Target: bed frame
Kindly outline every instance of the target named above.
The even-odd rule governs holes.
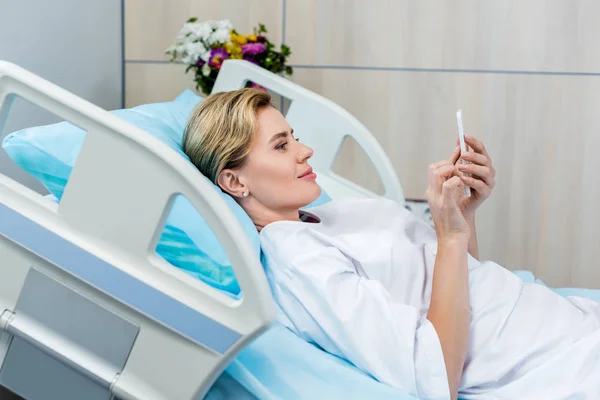
[[[107,399],[201,399],[237,353],[274,322],[275,308],[263,269],[234,214],[193,165],[156,138],[112,114],[15,65],[0,61],[0,134],[3,130],[15,95],[21,97],[87,130],[86,138],[59,205],[0,173],[0,383],[27,399]],[[244,86],[249,79],[293,101],[285,117],[307,144],[316,150],[311,163],[319,175],[319,182],[332,198],[351,195],[370,196],[374,194],[332,173],[331,167],[345,136],[352,136],[368,154],[382,179],[386,197],[404,202],[402,188],[386,154],[365,127],[336,104],[274,74],[241,60],[225,61],[213,91],[233,90]],[[233,299],[166,263],[154,250],[175,197],[180,194],[186,197],[210,225],[231,261],[243,294],[242,300]]]

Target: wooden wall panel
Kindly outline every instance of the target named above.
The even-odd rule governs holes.
[[[128,63],[126,66],[126,90],[128,94],[126,98],[126,107],[133,107],[142,104],[160,102],[171,101],[186,89],[190,89],[196,93],[203,96],[203,94],[196,90],[194,81],[191,73],[185,74],[185,66],[179,64],[149,63]],[[282,102],[281,96],[275,93],[271,93],[273,106],[279,109],[283,106],[285,111],[286,107],[290,105],[286,102]]]
[[[600,157],[596,156],[600,143],[600,48],[595,41],[600,35],[600,1],[544,0],[492,2],[465,0],[436,2],[400,0],[238,0],[202,1],[126,0],[126,106],[172,99],[186,87],[193,87],[192,77],[183,73],[184,66],[165,64],[164,49],[173,42],[182,23],[191,16],[207,19],[229,18],[241,32],[263,21],[270,30],[269,37],[278,44],[283,36],[292,49],[291,61],[296,67],[292,80],[339,103],[365,124],[386,149],[401,179],[407,197],[422,198],[427,184],[427,164],[449,156],[456,139],[455,110],[463,108],[466,131],[484,140],[494,160],[498,174],[495,195],[482,207],[478,220],[481,256],[513,269],[529,269],[550,285],[600,287],[600,229],[600,178]],[[382,190],[367,159],[352,141],[345,144],[335,165],[336,172],[373,190]]]
[[[439,1],[389,0],[287,0],[286,40],[293,50],[293,63],[307,65],[366,66],[374,67],[436,68],[553,71],[589,71],[596,72],[600,70],[600,53],[597,49],[597,39],[600,35],[600,25],[597,20],[600,10],[600,2],[593,0],[558,0],[554,1],[534,0],[479,1],[475,0]]]
[[[370,129],[389,155],[398,173],[407,197],[422,198],[427,185],[427,167],[429,163],[448,157],[455,146],[456,131],[455,110],[463,108],[466,132],[485,141],[498,173],[494,196],[482,208],[478,222],[482,258],[495,260],[508,268],[533,270],[550,284],[600,287],[600,269],[592,265],[594,259],[600,259],[600,251],[598,247],[600,212],[593,204],[600,199],[600,180],[591,178],[600,170],[600,159],[592,149],[600,143],[600,114],[596,110],[600,100],[600,79],[586,77],[500,74],[466,74],[423,72],[306,69],[297,71],[294,81],[329,98],[348,110]],[[348,171],[357,182],[368,182],[374,178],[357,166],[351,151],[338,160],[340,171]]]
[[[229,19],[237,31],[241,33],[251,33],[254,26],[263,23],[267,26],[269,39],[277,45],[281,44],[282,32],[282,0],[144,0],[125,0],[125,47],[127,60],[167,60],[164,51],[169,45],[173,44],[180,29],[185,21],[194,16],[201,21],[210,20]]]
[[[171,101],[178,95],[187,88],[194,89],[195,83],[191,74],[185,74],[185,66],[176,64],[160,64],[130,63],[126,65],[126,107],[132,107],[143,104],[158,102]]]

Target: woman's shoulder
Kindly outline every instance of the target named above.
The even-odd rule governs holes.
[[[299,263],[299,260],[305,260],[320,253],[323,248],[334,246],[329,236],[320,232],[316,228],[314,223],[306,223],[287,221],[280,221],[268,225],[261,231],[260,236],[261,248],[266,262],[265,267],[277,274],[284,273]]]
[[[306,208],[307,211],[316,210],[330,210],[333,212],[340,212],[348,209],[352,210],[367,208],[379,209],[382,207],[394,207],[403,208],[400,204],[392,200],[382,197],[342,197],[344,198],[334,199],[319,206]]]
[[[367,232],[371,225],[381,226],[398,214],[408,212],[399,204],[389,199],[375,198],[357,198],[347,197],[340,199],[335,199],[325,204],[314,207],[311,207],[301,210],[311,215],[311,222],[285,221],[280,221],[269,224],[260,233],[262,247],[293,249],[291,253],[302,252],[322,245],[331,246],[337,243],[336,236],[343,235],[348,231],[355,232],[359,230]]]
[[[390,217],[399,214],[403,214],[407,211],[402,205],[395,201],[386,198],[380,197],[369,198],[365,197],[347,197],[339,199],[335,199],[321,206],[307,209],[307,211],[313,213],[323,220],[336,221],[342,220],[346,221],[351,220],[374,219]]]
[[[333,274],[352,270],[352,264],[346,257],[348,249],[333,231],[339,229],[312,223],[284,223],[275,224],[261,234],[261,243],[266,269],[271,274],[287,282],[294,276],[302,276],[309,279],[321,280]],[[322,268],[325,264],[328,268]]]

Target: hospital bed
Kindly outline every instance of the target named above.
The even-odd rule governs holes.
[[[19,67],[3,61],[0,65],[0,128],[4,128],[13,99],[17,95],[88,131],[85,140],[59,205],[1,174],[0,179],[0,383],[29,399],[105,399],[111,396],[122,399],[202,399],[217,378],[246,345],[266,330],[274,321],[275,307],[259,260],[229,208],[192,165],[148,133]],[[386,196],[403,203],[404,198],[397,176],[380,146],[362,125],[337,105],[286,80],[244,62],[226,62],[213,90],[220,91],[243,87],[248,80],[261,84],[293,101],[286,116],[304,141],[316,149],[313,165],[319,173],[319,183],[333,197],[350,195],[375,196],[366,190],[332,173],[331,167],[345,135],[349,134],[370,154],[383,182]],[[170,266],[152,251],[174,195],[184,195],[211,226],[230,259],[243,294],[241,299],[233,299]]]
[[[14,96],[19,96],[46,109],[88,131],[59,203],[52,202],[0,173],[0,383],[28,399],[123,399],[280,398],[346,398],[410,399],[414,397],[381,384],[348,363],[306,343],[275,322],[276,309],[259,258],[231,208],[189,162],[149,133],[14,65],[0,61],[0,133],[5,124]],[[377,195],[335,174],[331,169],[345,137],[353,137],[371,159],[384,186],[384,196],[404,204],[403,191],[393,167],[379,144],[362,124],[336,104],[282,78],[244,61],[225,61],[213,91],[237,90],[251,80],[292,101],[285,117],[304,142],[316,150],[311,162],[319,177],[317,181],[331,198]],[[173,267],[153,251],[176,194],[185,196],[214,232],[230,260],[243,296],[230,296]]]

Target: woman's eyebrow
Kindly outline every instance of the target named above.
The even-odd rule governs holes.
[[[281,132],[272,136],[268,143],[270,143],[280,138],[285,137],[288,135],[288,132]],[[291,131],[292,135],[293,133],[293,128]]]

